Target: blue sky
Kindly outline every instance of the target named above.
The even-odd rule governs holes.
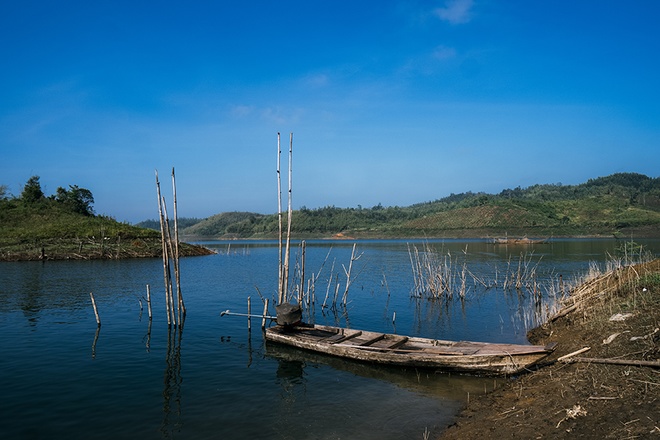
[[[48,2],[27,0],[4,3],[0,16],[0,181],[17,196],[30,176],[39,174],[45,194],[53,194],[59,186],[77,185],[93,191],[96,212],[130,223],[158,216],[153,170],[159,170],[167,199],[171,196],[169,173],[176,168],[179,217],[204,217],[226,211],[277,212],[277,132],[281,132],[284,152],[293,131],[293,207],[405,206],[467,191],[496,193],[504,189],[543,183],[577,184],[617,172],[639,172],[657,178],[660,161],[660,1],[571,1],[419,0],[403,1],[179,1]]]

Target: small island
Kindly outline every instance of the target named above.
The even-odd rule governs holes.
[[[117,221],[111,217],[95,214],[93,208],[94,199],[90,190],[71,184],[68,189],[58,187],[55,194],[47,196],[43,193],[38,176],[32,176],[26,183],[19,197],[10,197],[7,193],[6,186],[0,186],[0,261],[120,259],[127,258],[154,258],[162,256],[161,235],[159,231],[135,226]],[[181,256],[192,256],[213,254],[211,250],[204,247],[181,242],[179,251]]]

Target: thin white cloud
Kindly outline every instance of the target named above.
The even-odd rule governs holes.
[[[454,24],[460,24],[469,22],[471,18],[471,9],[473,5],[473,0],[450,0],[445,3],[446,6],[435,9],[434,12],[441,20]]]
[[[442,45],[435,48],[432,55],[434,59],[441,60],[447,60],[456,57],[456,49]]]
[[[309,86],[315,88],[327,86],[329,83],[329,78],[327,74],[321,73],[319,74],[313,74],[308,76],[303,79],[304,83]]]
[[[299,109],[284,108],[279,106],[272,107],[266,107],[261,110],[261,117],[265,120],[277,125],[295,124],[295,123],[299,122],[303,112]]]
[[[245,105],[236,105],[231,108],[230,113],[233,116],[239,118],[245,117],[249,115],[253,112],[254,108],[253,106]]]

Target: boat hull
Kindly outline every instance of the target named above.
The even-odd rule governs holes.
[[[364,362],[420,368],[431,368],[480,374],[508,375],[521,372],[545,358],[554,350],[554,346],[546,346],[486,343],[462,341],[446,341],[373,332],[318,325],[300,325],[291,327],[277,326],[266,329],[265,336],[266,340],[288,345],[303,349]]]

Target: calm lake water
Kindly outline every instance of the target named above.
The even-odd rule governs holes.
[[[183,329],[170,330],[166,322],[162,262],[156,259],[115,261],[63,261],[0,263],[0,366],[3,396],[0,402],[0,439],[80,438],[85,439],[139,438],[144,439],[194,438],[269,439],[383,439],[422,438],[426,429],[434,435],[450,423],[467,399],[496,388],[504,379],[474,377],[438,372],[375,367],[264,344],[258,319],[253,319],[250,333],[245,318],[219,315],[222,310],[246,313],[248,295],[255,313],[262,310],[260,295],[273,299],[277,283],[277,245],[273,242],[204,242],[219,254],[181,260],[181,283],[188,314]],[[506,275],[521,265],[534,273],[546,308],[551,304],[560,274],[566,283],[587,271],[591,262],[602,265],[621,243],[613,240],[558,240],[549,244],[521,247],[486,244],[482,241],[359,241],[346,307],[320,307],[328,291],[331,304],[337,280],[342,295],[353,242],[308,241],[305,274],[319,274],[315,285],[315,305],[306,318],[321,323],[435,338],[526,343],[525,334],[535,300],[531,290],[502,289]],[[423,254],[428,244],[458,274],[465,263],[468,273],[464,301],[457,296],[445,301],[411,298],[415,287],[410,254],[415,248]],[[153,320],[147,319],[146,284],[152,286]],[[98,330],[89,293],[93,291],[103,325]],[[658,256],[659,240],[637,240]]]

